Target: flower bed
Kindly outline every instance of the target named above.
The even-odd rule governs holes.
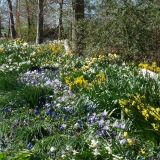
[[[84,159],[105,159],[111,159],[115,160],[122,159],[160,159],[160,116],[159,112],[160,102],[160,87],[159,78],[155,80],[148,76],[143,77],[139,72],[143,66],[136,66],[133,64],[125,64],[120,56],[111,53],[107,56],[101,55],[94,57],[89,56],[81,57],[76,57],[71,51],[66,53],[63,46],[63,42],[45,44],[37,46],[23,42],[19,40],[15,42],[8,42],[0,44],[0,126],[0,159],[43,159],[74,159],[79,160]],[[154,66],[154,71],[158,71],[158,66]]]

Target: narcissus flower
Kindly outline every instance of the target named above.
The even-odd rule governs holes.
[[[90,147],[93,148],[97,147],[98,145],[98,141],[97,141],[93,139],[92,141],[91,139],[91,143]]]
[[[100,153],[97,148],[95,149],[94,149],[93,153],[95,156],[100,155]]]
[[[126,137],[128,137],[128,132],[124,132],[123,136]]]

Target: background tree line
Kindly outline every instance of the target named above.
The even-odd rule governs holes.
[[[73,51],[81,55],[88,51],[93,52],[109,52],[113,51],[127,53],[129,52],[150,54],[151,52],[158,53],[160,46],[160,4],[158,0],[87,0],[17,0],[13,1],[9,0],[4,0],[1,9],[1,18],[5,27],[9,28],[11,32],[10,35],[13,38],[21,37],[29,41],[36,41],[37,44],[42,43],[46,38],[55,39],[70,39],[72,42],[72,47]]]

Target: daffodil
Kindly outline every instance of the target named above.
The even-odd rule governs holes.
[[[145,147],[143,150],[141,147],[140,152],[143,154],[145,154]]]
[[[66,147],[67,152],[68,151],[72,151],[72,146],[68,145]]]
[[[128,137],[128,132],[124,132],[123,135],[124,137]]]
[[[133,145],[133,140],[131,139],[127,139],[129,145]]]
[[[100,155],[100,153],[97,148],[95,149],[94,149],[93,153],[95,156]]]
[[[55,150],[54,146],[53,148],[52,146],[50,149],[50,152],[54,152]]]
[[[75,155],[79,153],[80,152],[75,151],[77,150],[72,150],[74,156]]]
[[[92,148],[96,148],[98,145],[98,141],[97,141],[93,139],[92,141],[91,139],[91,143],[90,147]]]
[[[159,126],[154,123],[151,124],[155,131],[158,131],[159,127]]]

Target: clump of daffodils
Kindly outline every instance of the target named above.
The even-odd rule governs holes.
[[[143,96],[137,93],[136,95],[130,95],[127,100],[121,99],[120,98],[119,103],[122,108],[126,113],[127,114],[132,114],[132,111],[133,109],[135,113],[135,110],[142,115],[146,121],[150,121],[151,118],[153,122],[155,123],[151,123],[151,125],[155,131],[158,131],[160,126],[158,124],[160,121],[160,108],[158,107],[154,107],[147,103],[145,103],[145,98],[144,94]]]
[[[116,54],[109,53],[108,56],[108,57],[112,59],[116,59],[120,57]]]
[[[156,62],[152,62],[152,64],[150,65],[147,63],[141,63],[140,62],[139,67],[144,68],[151,71],[158,73],[160,73],[160,67],[158,67]]]

